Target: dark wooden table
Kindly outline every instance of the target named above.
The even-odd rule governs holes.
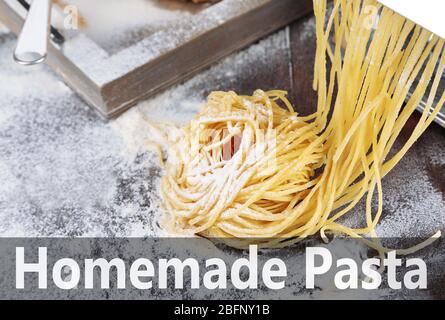
[[[312,90],[313,59],[315,50],[314,17],[307,17],[223,61],[186,82],[142,103],[115,120],[108,122],[104,121],[67,87],[46,67],[25,69],[14,64],[11,58],[16,39],[7,32],[0,33],[0,159],[0,236],[159,236],[157,221],[159,215],[157,186],[161,171],[156,161],[156,155],[143,144],[148,134],[140,115],[140,111],[152,118],[184,122],[194,114],[209,92],[216,90],[233,90],[248,95],[256,89],[284,89],[289,91],[290,97],[299,113],[307,114],[315,109],[316,95]],[[445,234],[445,129],[433,124],[396,168],[384,180],[384,213],[377,232],[384,237],[428,237],[440,229]],[[444,271],[439,269],[434,280],[435,286],[427,294],[433,297],[444,297]],[[359,204],[344,222],[357,225],[363,222],[364,206]],[[401,136],[405,139],[416,122],[413,118]]]

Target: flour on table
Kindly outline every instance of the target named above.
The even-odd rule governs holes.
[[[31,68],[24,68],[13,63],[12,55],[17,39],[8,33],[0,35],[0,63],[2,70],[0,77],[0,173],[2,180],[0,187],[0,236],[154,236],[162,234],[157,224],[160,215],[158,183],[162,172],[156,154],[147,148],[144,144],[150,133],[141,117],[140,111],[151,120],[172,122],[179,126],[188,122],[200,109],[211,90],[237,90],[242,83],[255,85],[255,78],[258,68],[275,68],[269,57],[288,51],[284,32],[279,32],[246,50],[229,57],[210,69],[182,84],[165,91],[154,98],[143,102],[117,119],[107,122],[103,120],[65,85],[44,65]]]
[[[102,119],[54,75],[47,67],[25,68],[12,63],[12,54],[17,39],[8,33],[0,31],[0,178],[0,236],[25,236],[154,237],[165,234],[157,225],[161,211],[159,207],[159,180],[162,173],[156,154],[148,149],[144,144],[150,132],[140,114],[153,121],[166,121],[182,126],[194,117],[212,90],[234,90],[242,94],[250,94],[259,87],[256,80],[259,71],[270,75],[264,89],[279,89],[282,84],[274,75],[277,67],[274,56],[288,56],[289,47],[285,31],[278,32],[243,51],[236,53],[186,82],[167,90],[129,110],[117,119],[107,122]],[[408,153],[406,158],[384,179],[384,216],[377,229],[381,236],[418,236],[427,237],[438,230],[444,230],[445,223],[443,210],[445,202],[441,193],[428,176],[428,162],[443,167],[445,156],[443,135],[428,134],[419,140],[420,147]],[[346,223],[357,225],[363,222],[364,206],[358,206],[346,218]],[[287,297],[295,297],[303,293],[297,290],[303,286],[303,279],[296,279],[294,289],[284,293]],[[259,289],[256,297],[271,298]],[[304,260],[300,252],[295,258],[297,264]]]

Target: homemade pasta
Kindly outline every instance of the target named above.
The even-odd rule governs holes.
[[[167,226],[174,232],[197,234],[207,237],[227,238],[228,242],[240,248],[252,242],[268,247],[286,246],[318,233],[326,240],[328,233],[343,234],[362,239],[370,246],[384,253],[374,230],[381,217],[383,204],[382,178],[389,173],[431,123],[445,102],[445,94],[441,92],[437,102],[438,87],[445,67],[444,40],[372,0],[335,0],[331,8],[325,0],[314,0],[317,40],[314,88],[318,93],[318,108],[313,115],[302,117],[293,108],[283,91],[257,91],[251,96],[240,96],[233,92],[215,92],[210,95],[206,107],[172,139],[161,188],[168,215]],[[402,129],[424,96],[428,97],[426,107],[410,137],[401,148],[394,150],[394,144]],[[366,225],[360,228],[351,228],[343,225],[338,221],[353,209],[363,198],[366,203]],[[439,237],[439,232],[432,239],[413,248],[398,251],[399,254],[409,254]]]

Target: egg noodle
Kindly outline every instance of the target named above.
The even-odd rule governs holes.
[[[213,92],[204,108],[188,125],[175,134],[167,132],[171,143],[161,187],[162,195],[168,214],[168,220],[164,225],[173,232],[197,234],[201,236],[223,238],[234,247],[244,247],[252,243],[265,247],[281,247],[290,245],[317,234],[327,241],[327,234],[341,234],[360,239],[371,247],[383,252],[390,250],[382,246],[375,231],[382,214],[383,201],[382,178],[392,170],[431,123],[445,102],[445,94],[440,92],[439,102],[435,99],[445,66],[444,40],[372,0],[334,0],[332,6],[325,0],[313,0],[316,19],[317,48],[313,85],[318,94],[317,112],[308,116],[299,116],[286,97],[286,91],[257,91],[251,96],[240,96],[233,92]],[[402,147],[394,148],[395,141],[423,98],[427,97],[426,107],[409,138]],[[366,203],[365,217],[366,225],[359,228],[350,228],[338,222],[362,200]],[[439,231],[429,240],[411,248],[397,251],[402,255],[414,252],[429,244],[441,235]]]

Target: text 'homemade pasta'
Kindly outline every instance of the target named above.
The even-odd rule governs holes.
[[[48,260],[48,248],[39,246],[37,262],[25,257],[25,248],[16,247],[16,289],[34,288],[43,289],[53,288],[66,290],[85,289],[114,289],[118,290],[132,288],[140,290],[159,289],[197,289],[220,290],[228,289],[249,290],[261,289],[280,290],[285,288],[288,275],[288,267],[282,259],[275,258],[259,263],[257,245],[250,245],[247,257],[237,259],[229,264],[219,257],[211,257],[203,261],[190,257],[183,260],[176,258],[150,260],[142,257],[129,261],[118,258],[107,260],[103,258],[76,260],[72,258],[62,258],[49,265]],[[305,289],[314,289],[318,287],[318,282],[326,283],[326,279],[332,282],[338,290],[355,289],[371,290],[380,288],[384,282],[392,289],[427,289],[427,267],[423,259],[413,258],[403,261],[396,257],[396,252],[390,252],[385,259],[372,258],[359,262],[349,258],[334,259],[330,250],[324,247],[307,247],[305,254]]]

